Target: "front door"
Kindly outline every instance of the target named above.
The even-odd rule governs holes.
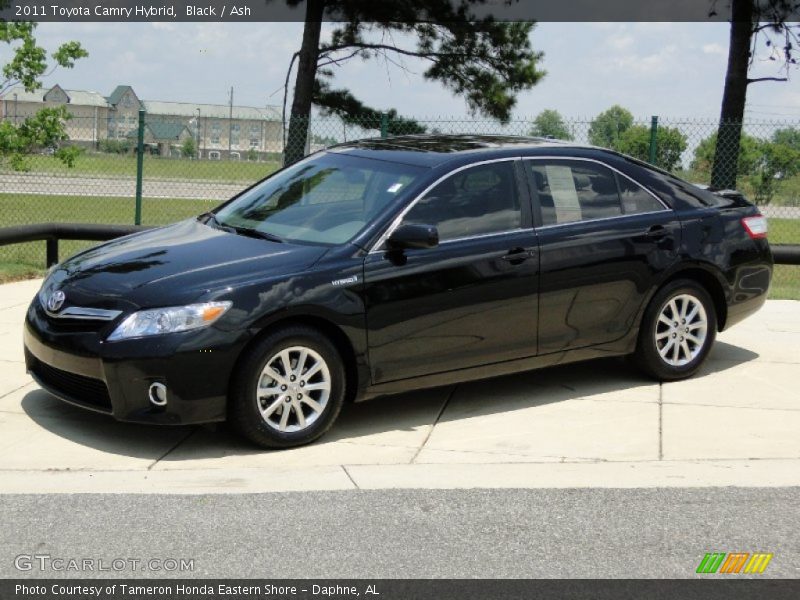
[[[408,211],[402,222],[435,225],[439,230],[440,244],[437,248],[406,250],[401,255],[380,251],[369,254],[365,262],[365,294],[369,351],[374,384],[535,355],[538,300],[538,245],[531,223],[527,196],[520,193],[521,167],[512,160],[502,160],[459,170],[436,185]]]

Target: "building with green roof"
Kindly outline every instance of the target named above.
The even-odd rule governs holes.
[[[144,100],[139,97],[131,85],[118,85],[107,97],[95,91],[67,90],[56,85],[29,93],[20,86],[11,87],[0,98],[0,119],[11,119],[19,122],[46,106],[65,105],[72,118],[65,123],[69,139],[74,143],[95,148],[101,147],[104,140],[116,140],[127,143],[137,135],[139,110],[144,108],[146,116],[145,142],[158,148],[162,155],[179,155],[181,142],[189,135],[195,139],[199,158],[218,159],[242,159],[254,153],[259,156],[283,152],[283,128],[280,108],[273,106],[256,107],[246,106]]]

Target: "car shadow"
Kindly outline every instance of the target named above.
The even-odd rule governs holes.
[[[372,436],[413,432],[437,422],[447,422],[579,399],[610,400],[606,394],[652,387],[656,383],[644,376],[624,359],[607,358],[438,388],[378,398],[367,402],[346,405],[332,429],[321,439],[304,449],[280,451],[289,453],[308,451],[309,447],[324,452],[327,445],[356,444]],[[154,426],[117,422],[109,416],[92,412],[64,403],[40,388],[26,394],[21,401],[22,410],[41,428],[68,441],[104,453],[156,461],[176,462],[271,453],[238,438],[225,424],[202,426]],[[746,349],[718,341],[697,377],[704,377],[731,369],[758,358],[758,354]],[[387,446],[401,448],[410,441],[394,441],[386,442]],[[191,439],[191,451],[181,452],[180,448]],[[376,437],[373,446],[382,445],[381,437]],[[369,452],[370,445],[364,444],[364,452]],[[458,410],[450,410],[455,402]]]

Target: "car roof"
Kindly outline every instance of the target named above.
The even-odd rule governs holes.
[[[405,135],[385,138],[372,138],[353,141],[329,147],[327,151],[414,165],[433,167],[459,159],[474,158],[478,155],[482,158],[500,157],[517,153],[524,149],[524,155],[534,155],[556,149],[562,150],[567,148],[600,150],[593,147],[552,139],[504,135]]]

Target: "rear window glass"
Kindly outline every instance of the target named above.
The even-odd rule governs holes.
[[[578,161],[561,160],[557,161],[531,161],[531,168],[544,225],[549,225],[613,217],[622,215],[621,201],[613,171],[603,166],[592,163]]]
[[[664,209],[663,205],[650,193],[634,182],[626,177],[621,175],[617,175],[617,180],[619,187],[623,210],[624,214],[632,214],[658,211]]]

